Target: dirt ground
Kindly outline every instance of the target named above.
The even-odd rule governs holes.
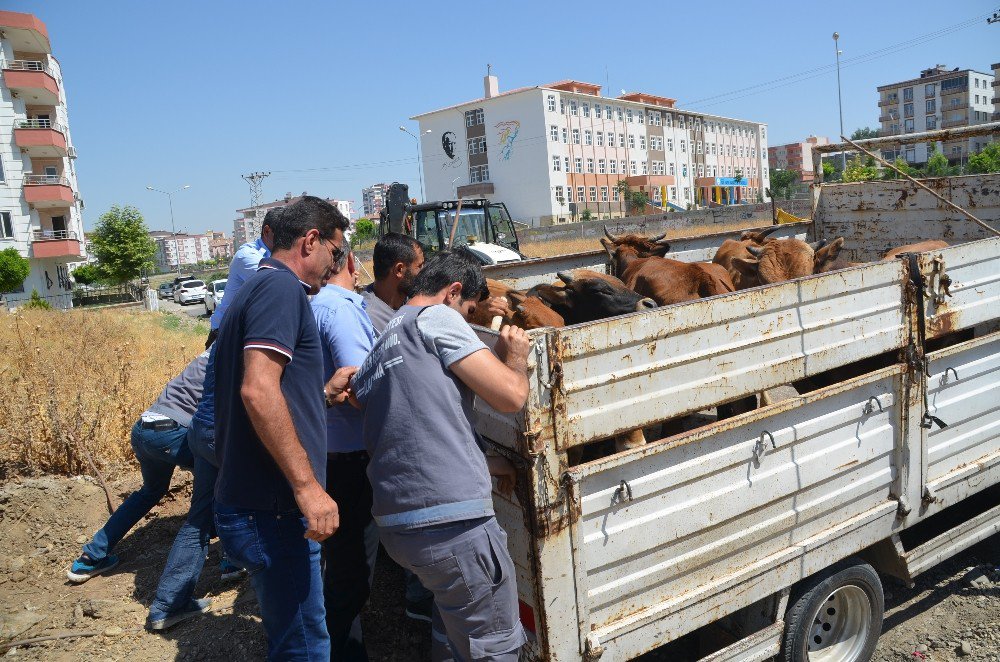
[[[143,623],[169,547],[187,509],[190,492],[190,474],[177,471],[170,494],[116,548],[122,563],[112,572],[81,585],[70,585],[64,572],[87,539],[108,516],[103,490],[88,478],[45,477],[8,482],[0,491],[0,643],[55,635],[96,633],[12,648],[0,647],[0,656],[25,660],[166,660],[263,659],[265,646],[252,588],[246,579],[224,585],[219,580],[217,543],[213,546],[196,594],[213,599],[212,613],[156,635],[144,632]],[[886,581],[887,607],[882,637],[874,660],[1000,660],[1000,537],[995,536],[921,577],[912,590]],[[421,662],[429,659],[429,626],[404,618],[402,571],[381,554],[371,601],[363,618],[371,660]],[[111,486],[121,499],[139,484],[137,474]],[[665,659],[653,652],[647,659]]]

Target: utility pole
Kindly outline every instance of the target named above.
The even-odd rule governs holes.
[[[834,31],[833,36],[835,43],[836,66],[837,76],[838,104],[840,123],[840,135],[844,136],[842,106],[841,88],[840,71],[840,62],[839,57],[841,53],[839,46],[839,33]],[[846,172],[846,151],[842,151],[841,155],[842,159],[842,172]]]
[[[253,240],[260,236],[261,229],[261,224],[262,220],[259,213],[259,206],[262,194],[262,190],[261,186],[264,179],[272,174],[269,172],[254,172],[241,176],[250,185],[251,193],[251,207],[254,211],[254,235]],[[247,241],[252,241],[251,237],[247,236]]]

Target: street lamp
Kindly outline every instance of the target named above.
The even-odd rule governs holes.
[[[837,73],[838,101],[838,105],[840,124],[840,134],[842,138],[844,134],[841,92],[840,69],[840,64],[839,57],[841,53],[839,49],[839,33],[834,31],[833,38],[835,42],[835,49]],[[842,150],[842,171],[846,171],[846,152]]]
[[[177,273],[179,273],[180,257],[176,242],[176,233],[174,221],[174,217],[172,207],[172,195],[183,190],[190,188],[190,185],[185,185],[173,191],[164,191],[147,185],[147,190],[158,192],[167,196],[170,212],[172,233],[174,240],[174,245],[176,256],[176,263]]]
[[[399,130],[407,134],[415,140],[416,144],[418,163],[418,170],[421,193],[421,202],[426,202],[425,197],[422,170],[421,147],[419,137],[408,130],[403,126],[398,126]],[[424,135],[432,133],[432,129],[428,129],[420,134]]]

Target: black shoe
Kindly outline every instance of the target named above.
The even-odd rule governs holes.
[[[406,601],[405,614],[408,618],[429,623],[433,620],[431,618],[433,603],[433,597],[429,597],[418,601]]]

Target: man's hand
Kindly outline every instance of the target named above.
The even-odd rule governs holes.
[[[497,357],[513,370],[525,372],[527,368],[527,357],[531,346],[531,342],[526,331],[518,327],[508,325],[501,330],[499,339],[494,348]]]
[[[342,404],[349,399],[352,399],[352,404],[357,403],[351,396],[350,381],[357,372],[359,368],[354,366],[349,366],[338,369],[324,387],[324,391],[328,405]]]
[[[300,510],[307,520],[307,530],[303,537],[320,542],[334,534],[339,527],[339,512],[338,505],[323,489],[318,482],[313,481],[310,485],[294,492],[295,499]]]
[[[489,473],[493,476],[497,477],[497,489],[504,497],[510,497],[513,491],[516,481],[516,471],[514,466],[510,461],[503,457],[497,456],[486,456]]]
[[[512,314],[506,297],[491,297],[488,301],[487,311],[491,318],[499,316],[501,317],[508,318]]]

